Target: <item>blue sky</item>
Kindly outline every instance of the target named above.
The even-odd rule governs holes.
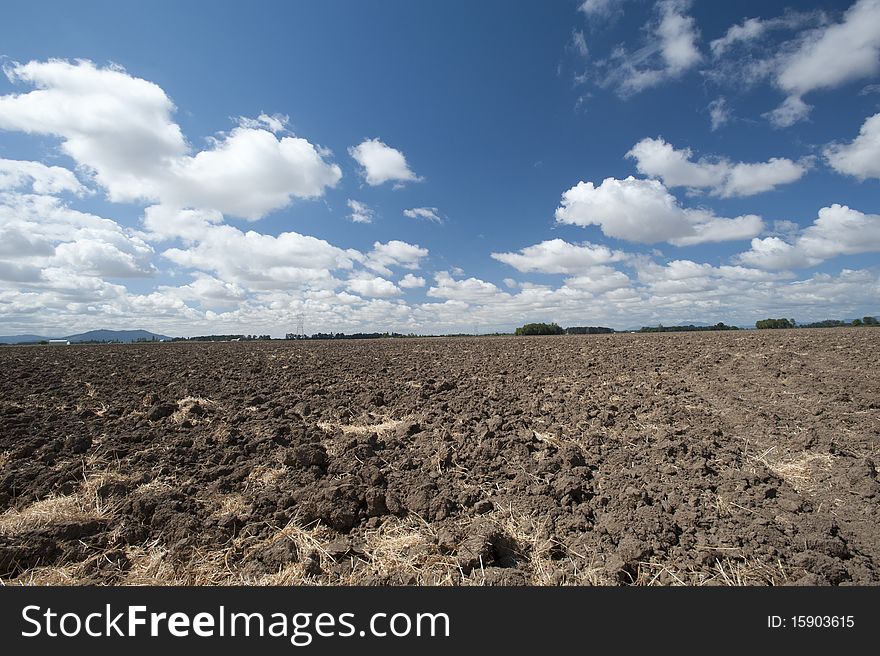
[[[880,0],[823,3],[584,0],[577,2],[400,2],[126,3],[12,3],[0,28],[0,272],[0,334],[134,327],[181,335],[228,332],[285,334],[304,314],[307,332],[373,330],[424,333],[508,330],[527,321],[625,327],[682,321],[730,322],[748,325],[765,316],[792,316],[805,320],[880,314],[880,194]]]

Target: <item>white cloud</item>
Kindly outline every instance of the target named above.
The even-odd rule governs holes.
[[[659,2],[657,6],[660,12],[660,22],[657,28],[657,33],[661,41],[661,53],[666,65],[668,73],[675,76],[693,67],[703,59],[696,45],[699,34],[693,18],[682,13],[689,8],[690,2],[683,0],[666,0]]]
[[[803,36],[798,47],[782,58],[775,81],[778,87],[789,95],[783,104],[767,116],[777,127],[786,127],[807,117],[810,107],[801,100],[805,94],[820,89],[834,88],[855,80],[875,76],[880,70],[880,0],[857,0],[845,13],[841,22],[811,31]]]
[[[255,119],[241,119],[229,133],[216,135],[202,151],[194,151],[173,121],[174,106],[163,90],[116,67],[98,68],[89,62],[49,62],[8,67],[10,79],[35,88],[0,98],[0,128],[57,136],[62,150],[74,160],[77,170],[35,162],[0,160],[0,321],[9,332],[74,332],[98,327],[121,328],[142,327],[171,335],[238,332],[283,334],[294,330],[297,315],[304,314],[310,331],[470,332],[474,322],[487,329],[508,329],[525,321],[555,320],[564,325],[611,325],[617,327],[682,320],[734,321],[778,314],[809,318],[808,312],[860,315],[872,312],[880,292],[876,272],[847,270],[796,281],[792,274],[745,266],[715,266],[682,260],[664,264],[596,244],[571,244],[557,238],[493,257],[522,271],[565,274],[563,284],[547,285],[505,279],[501,287],[456,269],[437,273],[425,293],[429,302],[410,304],[403,297],[421,296],[427,280],[413,273],[428,255],[427,249],[401,241],[375,242],[370,252],[340,248],[324,240],[289,231],[274,235],[223,225],[224,213],[254,219],[297,199],[318,197],[342,175],[327,151],[289,133],[285,116],[262,114]],[[684,209],[659,181],[608,179],[597,187],[584,183],[566,192],[556,220],[579,225],[598,224],[606,234],[642,241],[668,241],[679,245],[759,234],[761,218],[750,216],[725,219],[703,209]],[[814,225],[802,231],[777,221],[775,237],[802,262],[878,249],[877,217],[836,205],[822,210]],[[85,183],[104,189],[112,200],[155,202],[143,211],[141,232],[67,205],[89,191]],[[757,187],[756,181],[728,172],[701,188],[720,193]],[[157,264],[180,283],[127,288],[116,279],[144,278],[157,274]],[[637,69],[664,71],[677,56],[658,47]],[[711,171],[723,160],[695,160],[687,153],[682,162]],[[631,277],[613,266],[621,261],[637,272]],[[166,241],[160,258],[152,245]],[[64,201],[49,194],[73,194]],[[774,172],[760,170],[763,180]]]
[[[874,252],[880,252],[880,215],[863,213],[843,205],[835,204],[821,209],[817,219],[808,227],[788,241],[774,236],[752,240],[750,250],[736,257],[740,263],[768,269],[783,269],[809,267],[840,255]]]
[[[255,119],[242,116],[238,118],[238,122],[241,127],[251,129],[267,129],[274,133],[281,133],[286,131],[289,120],[289,116],[278,114],[269,115],[262,113]]]
[[[752,239],[750,250],[739,255],[736,260],[748,265],[771,269],[791,269],[807,267],[817,264],[822,260],[811,258],[794,247],[794,245],[778,237],[772,236],[770,237]]]
[[[154,273],[154,268],[148,263],[154,251],[150,246],[143,242],[128,237],[125,250],[118,245],[100,238],[91,239],[84,237],[72,242],[61,243],[56,247],[54,260],[57,265],[81,274],[99,277],[126,278],[149,276]]]
[[[158,292],[174,295],[184,300],[195,300],[205,306],[215,307],[219,304],[229,304],[241,302],[248,297],[247,290],[236,283],[226,282],[214,277],[197,271],[193,276],[193,282],[177,288],[164,286],[158,288]]]
[[[720,96],[709,103],[708,107],[710,114],[711,130],[714,131],[727,124],[733,117],[732,111],[728,105],[724,97]]]
[[[159,204],[145,208],[142,223],[147,232],[147,238],[153,241],[165,241],[180,238],[189,242],[197,241],[210,230],[212,225],[220,224],[223,220],[222,214],[215,210],[196,210],[188,209],[184,210]]]
[[[781,274],[740,266],[725,265],[717,267],[707,263],[698,263],[691,260],[674,260],[661,265],[649,260],[638,263],[638,277],[640,282],[651,285],[654,292],[658,290],[657,285],[661,284],[673,287],[667,283],[679,283],[683,281],[691,281],[701,278],[714,278],[732,281],[739,281],[756,283],[791,278],[791,274]]]
[[[628,96],[658,85],[668,80],[680,77],[703,61],[703,57],[697,45],[699,32],[692,17],[685,14],[691,4],[690,0],[661,0],[654,6],[657,13],[656,21],[647,26],[650,36],[647,44],[638,51],[629,52],[621,47],[614,51],[608,64],[609,71],[606,84],[614,84],[622,95]]]
[[[610,14],[622,4],[624,0],[584,0],[577,9],[588,16],[606,16]]]
[[[711,41],[710,46],[713,56],[718,57],[723,55],[732,45],[742,42],[749,42],[754,40],[763,35],[767,30],[767,21],[756,18],[744,19],[742,23],[730,27],[723,37]]]
[[[589,57],[589,51],[583,31],[577,30],[572,30],[571,46],[580,57],[585,59]]]
[[[30,191],[34,193],[51,195],[69,192],[79,196],[87,195],[90,191],[80,183],[73,172],[68,169],[58,166],[47,166],[39,162],[32,161],[12,160],[0,158],[0,191],[6,190],[10,191],[19,190]]]
[[[790,238],[796,235],[800,230],[800,225],[794,221],[782,220],[777,220],[773,222],[773,230],[769,233],[773,236],[781,236],[786,238]]]
[[[734,241],[748,239],[759,233],[763,230],[763,222],[760,216],[754,215],[743,215],[733,218],[716,217],[711,212],[704,210],[695,210],[685,209],[686,217],[692,221],[692,234],[680,238],[668,240],[671,244],[679,246],[687,246],[713,242]]]
[[[398,283],[399,287],[407,289],[414,289],[424,287],[426,283],[425,278],[415,276],[408,272]]]
[[[462,280],[454,280],[447,271],[442,271],[435,274],[435,285],[429,288],[427,292],[427,296],[475,304],[484,304],[509,298],[509,294],[503,292],[494,284],[472,277]]]
[[[153,180],[162,171],[168,160],[186,155],[189,148],[178,125],[170,119],[175,106],[158,85],[129,75],[118,67],[98,68],[90,61],[50,61],[11,65],[4,70],[11,81],[29,84],[37,88],[31,92],[0,96],[0,129],[59,136],[62,140],[61,149],[79,164],[92,172],[114,201],[132,201],[143,197],[150,191],[144,180]]]
[[[341,171],[337,164],[327,164],[318,148],[306,140],[298,137],[278,137],[266,130],[239,127],[216,141],[211,149],[202,151],[193,157],[178,158],[171,163],[167,179],[160,182],[157,191],[148,197],[173,206],[215,209],[223,213],[252,220],[258,219],[271,211],[286,206],[295,198],[313,198],[321,196],[326,188],[335,186],[341,178]]]
[[[561,206],[555,212],[557,222],[583,226],[598,225],[607,236],[642,243],[666,242],[682,246],[707,242],[746,239],[756,236],[764,228],[760,216],[746,215],[733,218],[718,217],[708,210],[682,208],[661,182],[654,180],[640,180],[631,176],[623,180],[608,177],[597,187],[591,182],[581,182],[563,194]]]
[[[145,200],[180,207],[214,210],[252,220],[285,206],[295,198],[316,198],[338,182],[342,174],[338,166],[325,161],[326,152],[301,138],[286,135],[279,140],[271,131],[284,126],[281,118],[263,115],[246,127],[240,126],[212,141],[211,147],[192,156],[179,126],[171,119],[176,107],[158,85],[132,76],[119,67],[97,68],[92,62],[51,60],[7,67],[6,72],[11,81],[32,84],[36,90],[25,93],[0,96],[0,129],[59,136],[62,149],[105,190],[111,201],[124,202]]]
[[[388,267],[397,266],[408,269],[419,269],[421,259],[428,255],[428,250],[412,244],[398,240],[392,240],[386,243],[375,242],[372,250],[363,261],[365,267],[383,275],[390,276],[392,272]]]
[[[732,162],[725,158],[702,158],[692,161],[693,154],[690,149],[677,150],[661,138],[656,139],[646,138],[637,143],[625,156],[636,160],[638,171],[645,175],[661,179],[667,187],[687,187],[691,189],[708,189],[712,195],[723,197],[747,196],[772,190],[781,185],[795,182],[807,172],[807,166],[803,163],[797,163],[785,158],[772,158],[765,162],[756,163]]]
[[[560,239],[554,239],[521,249],[518,253],[492,253],[491,257],[513,267],[522,272],[530,272],[576,274],[592,270],[598,265],[625,260],[625,254],[619,251],[613,251],[606,246],[587,243],[582,245],[575,245]]]
[[[163,252],[164,257],[180,266],[216,274],[220,279],[254,289],[288,289],[292,287],[333,287],[338,283],[331,274],[334,269],[350,270],[360,253],[340,249],[323,240],[293,232],[282,232],[277,237],[252,231],[244,232],[232,226],[203,224],[197,242],[182,248],[172,248]]]
[[[358,278],[352,279],[347,282],[347,288],[359,295],[370,297],[386,298],[396,296],[401,294],[401,290],[392,282],[380,277],[372,277],[370,278]]]
[[[349,154],[363,169],[362,173],[367,183],[371,186],[377,186],[389,181],[399,183],[423,180],[410,169],[405,157],[401,151],[387,145],[378,139],[367,139],[355,147],[349,148]]]
[[[780,128],[785,128],[804,120],[808,117],[812,107],[803,101],[800,97],[794,96],[789,96],[785,101],[776,108],[761,115],[765,118],[775,127]]]
[[[777,81],[779,87],[791,95],[800,96],[816,89],[836,87],[849,81],[875,75],[880,69],[880,0],[858,0],[845,13],[841,22],[815,31],[807,36],[802,44],[787,60],[780,72]]]
[[[830,166],[836,171],[840,173],[853,176],[860,180],[871,178],[880,178],[880,112],[866,119],[861,128],[858,136],[851,142],[847,144],[832,143],[825,149],[824,154]]]
[[[351,211],[349,218],[352,222],[359,223],[371,223],[374,216],[374,211],[364,203],[351,199],[347,199],[347,205]]]
[[[418,207],[404,210],[403,213],[406,217],[416,219],[423,219],[440,224],[444,222],[439,214],[438,207]]]
[[[805,12],[786,11],[784,15],[768,19],[754,18],[744,19],[741,23],[731,26],[723,37],[710,41],[710,48],[714,57],[718,58],[723,56],[737,45],[750,44],[761,39],[766,36],[768,32],[780,30],[794,30],[809,25],[824,22],[825,16],[821,11]]]
[[[30,273],[30,282],[36,283],[47,280],[47,271],[67,272],[72,278],[94,278],[101,277],[134,278],[151,276],[156,271],[151,261],[155,251],[143,239],[111,220],[68,208],[57,198],[52,196],[12,193],[0,193],[0,258],[17,260],[15,269],[19,276]],[[63,277],[61,273],[56,274],[57,279]]]
[[[565,287],[589,292],[595,295],[599,295],[608,292],[629,287],[631,282],[629,277],[625,273],[608,266],[595,266],[578,275],[565,280]]]

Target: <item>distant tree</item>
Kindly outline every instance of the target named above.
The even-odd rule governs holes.
[[[862,318],[862,323],[866,326],[876,326],[880,325],[880,321],[876,317],[872,316],[866,316]]]
[[[863,321],[860,319],[857,318],[852,321],[852,326],[858,327],[863,325]]]
[[[792,320],[784,318],[776,319],[769,318],[764,320],[760,320],[756,322],[756,329],[783,329],[796,327],[793,318]]]
[[[723,331],[734,330],[739,330],[738,326],[731,326],[720,322],[716,324],[708,326],[683,325],[673,326],[664,326],[660,323],[657,327],[644,326],[637,332],[646,333],[679,332]]]
[[[520,336],[541,335],[559,335],[564,334],[564,330],[554,322],[549,324],[545,323],[530,323],[516,329],[515,334]]]
[[[596,326],[582,326],[578,327],[569,327],[564,329],[565,334],[606,334],[615,332],[611,328]]]
[[[828,328],[841,327],[851,325],[841,320],[831,319],[827,319],[821,321],[803,324],[799,327],[812,328]]]

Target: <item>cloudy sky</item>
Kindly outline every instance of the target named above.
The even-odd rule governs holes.
[[[0,333],[63,334],[98,328],[141,328],[174,335],[293,332],[302,314],[306,331],[486,332],[510,329],[529,320],[626,328],[659,323],[723,321],[747,326],[770,315],[809,320],[880,314],[880,0],[825,2],[639,0],[387,2],[119,3],[19,2],[5,7],[0,37]]]

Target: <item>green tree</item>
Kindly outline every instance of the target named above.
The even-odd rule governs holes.
[[[559,335],[564,334],[564,330],[555,323],[530,323],[516,329],[515,334],[519,336],[540,335]]]
[[[756,329],[782,329],[795,327],[795,323],[793,319],[780,318],[776,319],[769,318],[764,320],[760,320],[756,322]]]

